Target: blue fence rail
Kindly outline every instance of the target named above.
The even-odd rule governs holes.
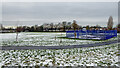
[[[81,30],[78,30],[74,31],[66,31],[66,37],[70,38],[74,38],[85,39],[94,39],[105,40],[115,37],[117,37],[117,30],[87,30],[85,31]]]

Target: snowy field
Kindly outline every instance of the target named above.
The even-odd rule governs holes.
[[[0,65],[9,66],[33,66],[37,65],[42,66],[79,66],[81,65],[86,66],[84,65],[91,66],[114,66],[112,65],[118,66],[118,56],[120,56],[120,53],[118,53],[118,44],[120,44],[120,43],[115,43],[117,44],[113,44],[96,47],[80,48],[69,49],[49,50],[0,50]],[[64,45],[83,44],[87,44],[99,42],[105,42],[105,41],[101,41],[83,40],[79,40],[69,39],[57,38],[58,37],[64,37],[65,35],[65,33],[46,33],[39,33],[29,32],[27,33],[21,33],[19,34],[19,38],[18,42],[19,43],[15,42],[15,33],[12,33],[0,34],[0,37],[3,39],[0,39],[0,41],[2,45],[1,46],[35,46],[55,46]],[[113,39],[106,40],[106,41],[118,39],[116,38],[111,38]],[[60,40],[62,40],[62,43],[60,43]],[[56,40],[55,38],[56,37]]]
[[[66,35],[66,33],[57,33],[43,32],[27,32],[25,33],[19,33],[18,40],[18,42],[16,42],[16,33],[8,33],[0,34],[1,39],[0,40],[1,45],[0,46],[59,46],[72,45],[87,44],[99,42],[105,42],[103,41],[99,41],[85,40],[78,40],[72,39],[58,38],[59,37],[65,37]],[[114,40],[118,38],[113,38],[109,40]]]
[[[11,66],[33,66],[37,65],[42,66],[77,66],[81,65],[86,66],[84,65],[91,66],[114,66],[112,65],[118,66],[118,56],[120,56],[120,54],[118,52],[118,43],[114,44],[108,45],[96,47],[84,48],[67,49],[59,50],[11,50],[3,51],[5,50],[0,50],[1,54],[0,57],[1,61],[0,59],[0,65]]]

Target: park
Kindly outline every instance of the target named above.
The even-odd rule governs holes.
[[[110,68],[119,68],[120,66],[120,60],[119,62],[120,56],[119,48],[120,42],[120,24],[118,20],[118,3],[116,2],[109,2],[111,3],[105,2],[97,2],[84,2],[86,3],[80,2],[38,2],[28,2],[30,3],[24,2],[3,2],[2,5],[2,21],[0,21],[0,67],[5,68],[15,66],[19,68],[21,68],[25,66],[36,68],[47,67],[63,68],[66,66],[77,67],[84,66],[86,67],[83,68],[88,68],[85,66],[96,66],[96,67],[105,68],[109,67]]]

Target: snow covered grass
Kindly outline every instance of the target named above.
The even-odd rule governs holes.
[[[120,54],[118,52],[118,44],[120,43],[118,43],[114,44],[108,45],[96,47],[84,48],[67,49],[57,50],[10,50],[4,51],[6,50],[0,50],[1,55],[0,56],[0,65],[11,66],[33,66],[37,65],[42,66],[77,66],[81,65],[86,66],[84,65],[91,66],[107,66],[111,65],[110,66],[114,65],[118,66],[118,56],[120,56]]]
[[[20,33],[19,35],[18,42],[16,42],[16,34],[15,33],[11,33],[1,34],[0,35],[2,39],[0,39],[1,46],[57,46],[68,45],[72,45],[87,44],[99,42],[103,42],[104,41],[99,41],[85,40],[78,40],[72,39],[58,38],[59,37],[65,37],[66,35],[66,34],[64,31],[63,33],[57,32],[51,33],[53,32],[26,32],[24,33]],[[113,39],[109,39],[111,40],[118,39],[116,38],[111,38]]]

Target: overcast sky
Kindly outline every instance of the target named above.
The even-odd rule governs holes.
[[[118,2],[120,0],[0,0],[3,2]]]
[[[112,16],[114,20],[114,26],[116,26],[118,22],[118,3],[116,2],[6,2],[2,3],[2,19],[0,20],[4,21],[2,23],[3,25],[7,25],[14,26],[18,24],[21,25],[36,25],[36,24],[40,25],[44,23],[58,23],[64,21],[73,22],[71,21],[75,20],[78,22],[76,23],[83,26],[86,25],[97,25],[97,24],[101,26],[106,26],[109,16]]]

